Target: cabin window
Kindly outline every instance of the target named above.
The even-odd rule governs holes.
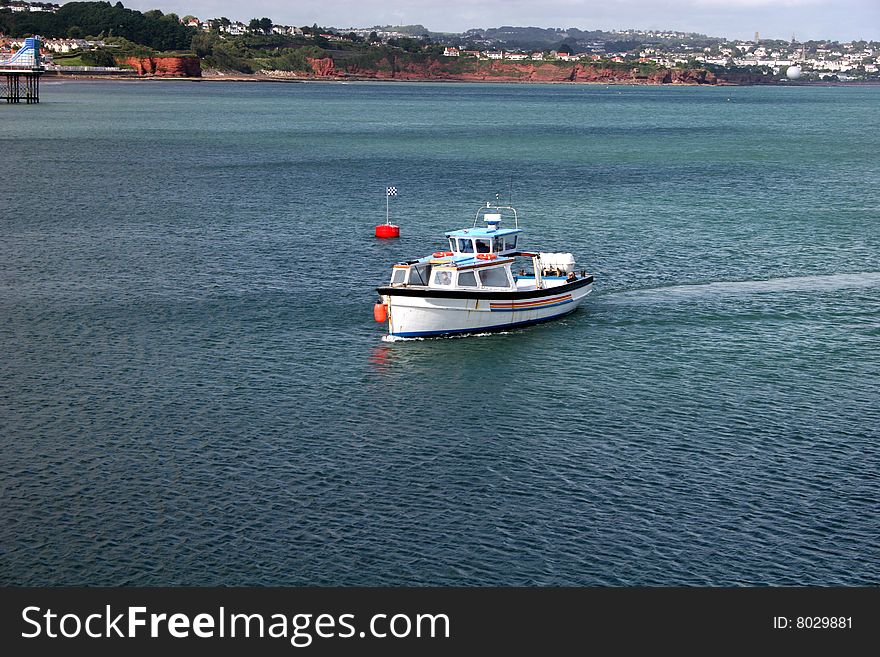
[[[462,253],[474,253],[473,244],[471,239],[459,238],[458,243],[459,246],[458,251]]]
[[[509,287],[509,282],[506,270],[504,267],[493,267],[495,268],[482,269],[479,273],[481,285],[488,287]]]
[[[517,240],[517,235],[511,235],[505,236],[505,250],[512,250],[516,248]]]
[[[496,253],[500,252],[504,250],[504,238],[501,236],[497,236],[494,238],[493,251]]]
[[[464,272],[460,272],[458,276],[458,285],[462,287],[477,287],[477,283],[475,273],[472,271],[466,271]]]
[[[456,242],[455,238],[450,237],[449,240],[449,247],[452,252],[459,250],[456,247]]]
[[[491,239],[476,239],[476,249],[477,253],[490,253],[491,249]]]
[[[400,285],[404,283],[406,277],[407,269],[403,268],[394,268],[392,276],[391,285]]]
[[[418,265],[410,268],[410,271],[408,285],[418,285],[427,286],[430,276],[432,267],[429,265]]]
[[[441,286],[447,286],[451,285],[452,279],[452,272],[448,270],[439,270],[435,272],[434,279],[434,284]]]

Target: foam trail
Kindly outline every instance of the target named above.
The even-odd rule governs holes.
[[[381,340],[387,343],[413,341],[438,340],[461,339],[466,339],[478,337],[493,337],[501,335],[509,335],[511,331],[492,331],[490,332],[466,333],[447,335],[416,337],[410,337],[387,335],[382,335]]]
[[[866,288],[880,286],[880,272],[862,272],[858,273],[779,278],[764,280],[732,281],[723,281],[700,284],[688,284],[611,293],[603,298],[612,302],[653,301],[661,302],[712,296],[738,296],[754,294],[785,292],[821,292],[852,288]]]
[[[424,340],[424,338],[414,337],[406,337],[390,335],[386,334],[381,337],[382,342],[392,343],[395,342],[413,341],[417,341]]]

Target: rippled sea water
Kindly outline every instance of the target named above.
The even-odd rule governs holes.
[[[0,189],[0,583],[34,585],[849,585],[880,584],[880,87],[666,88],[547,85],[416,84],[78,83],[47,81],[39,106],[0,106],[4,182]],[[529,248],[571,252],[596,278],[594,292],[577,313],[555,323],[488,336],[388,342],[370,316],[375,286],[387,280],[391,262],[437,250],[444,230],[468,226],[477,207],[498,192],[520,210]],[[384,219],[384,185],[397,185],[391,216],[403,227],[400,241],[376,241],[371,228]]]

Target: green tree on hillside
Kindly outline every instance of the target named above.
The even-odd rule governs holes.
[[[398,38],[394,37],[389,39],[387,43],[392,46],[398,47],[407,52],[416,53],[422,51],[423,44],[418,40],[407,37],[402,37]]]
[[[80,58],[84,66],[111,67],[116,66],[116,62],[115,59],[111,53],[102,49],[83,52]]]
[[[221,42],[221,38],[215,33],[201,31],[195,34],[192,39],[191,45],[191,49],[198,57],[203,58],[210,56],[216,43]]]
[[[123,37],[127,40],[159,50],[183,50],[188,48],[195,30],[179,24],[176,14],[165,15],[159,10],[152,10],[145,13],[125,8],[118,1],[114,6],[108,2],[68,2],[60,7],[57,12],[0,12],[0,31],[12,37],[19,37],[39,34],[47,38],[62,38],[67,36],[70,29],[77,26],[83,35],[97,36],[103,34]]]
[[[248,27],[253,32],[261,32],[265,34],[271,33],[273,25],[273,22],[267,16],[260,19],[254,18],[250,20]]]

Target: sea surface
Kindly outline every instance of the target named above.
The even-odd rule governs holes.
[[[44,80],[40,105],[0,106],[0,585],[592,585],[625,586],[878,585],[880,576],[880,87],[665,87],[412,83],[312,83],[74,82]],[[570,252],[595,278],[594,292],[574,315],[545,325],[486,336],[390,342],[372,318],[374,287],[388,280],[392,262],[443,248],[443,231],[469,226],[478,207],[498,194],[520,210],[527,248]],[[399,188],[389,207],[403,234],[398,241],[377,241],[372,228],[385,220],[385,185]]]

